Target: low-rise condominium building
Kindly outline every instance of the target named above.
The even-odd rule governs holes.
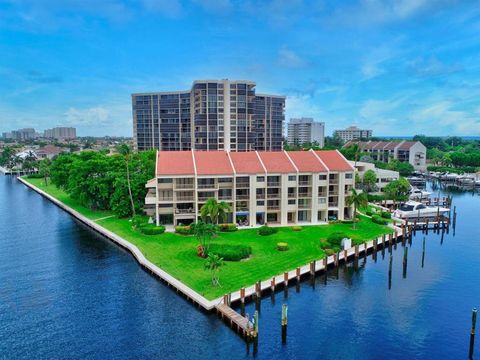
[[[359,127],[354,126],[350,126],[345,129],[339,130],[335,130],[334,132],[334,136],[338,136],[339,137],[345,142],[349,141],[354,140],[366,139],[372,137],[372,130],[362,129],[357,128]]]
[[[357,144],[362,152],[368,153],[371,158],[376,161],[389,162],[394,159],[403,162],[408,162],[413,166],[415,170],[423,171],[426,170],[426,148],[420,141],[370,141],[366,142],[362,141],[351,141],[344,144],[344,148],[348,147],[354,144]]]
[[[311,151],[239,152],[213,151],[157,151],[156,176],[146,184],[148,191],[145,201],[145,212],[154,218],[157,224],[188,224],[199,220],[201,206],[210,198],[228,202],[231,210],[225,222],[234,222],[242,226],[257,226],[267,223],[271,225],[316,224],[334,220],[351,219],[352,209],[346,203],[346,198],[354,184],[354,169],[339,151]]]

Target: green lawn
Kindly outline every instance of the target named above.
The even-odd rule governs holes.
[[[250,259],[238,262],[226,262],[221,271],[220,276],[221,288],[211,287],[210,273],[204,270],[204,260],[196,255],[197,240],[192,236],[183,236],[171,233],[159,235],[147,236],[133,230],[128,220],[114,217],[103,218],[112,214],[108,212],[100,212],[92,211],[75,203],[66,193],[52,185],[46,186],[41,179],[25,179],[55,197],[97,223],[114,232],[137,246],[149,260],[209,299],[213,299],[229,292],[235,291],[244,286],[249,286],[259,280],[265,280],[284,272],[306,264],[313,260],[323,258],[325,254],[319,245],[320,239],[326,238],[330,233],[337,231],[345,232],[357,244],[374,238],[382,234],[391,232],[390,228],[372,223],[369,219],[362,217],[357,225],[357,229],[353,230],[351,224],[335,224],[315,226],[306,226],[300,231],[294,231],[289,227],[279,228],[277,233],[269,236],[259,236],[255,228],[228,233],[220,233],[212,242],[222,244],[245,244],[251,246],[253,255]],[[283,252],[276,251],[276,242],[287,242],[290,250]]]

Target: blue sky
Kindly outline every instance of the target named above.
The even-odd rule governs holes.
[[[170,0],[0,0],[0,132],[27,126],[41,130],[56,125],[77,126],[79,135],[132,135],[130,94],[135,92],[189,89],[194,79],[217,78],[256,80],[258,91],[287,95],[286,117],[311,116],[326,123],[327,133],[352,124],[373,129],[376,135],[480,135],[480,1],[419,0],[302,1],[298,0],[249,1],[219,0],[192,1]]]

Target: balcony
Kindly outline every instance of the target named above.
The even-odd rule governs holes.
[[[232,200],[232,196],[230,195],[219,195],[218,198],[218,200],[225,201],[230,201]]]
[[[328,204],[329,207],[338,207],[338,201],[329,201]]]
[[[175,183],[175,189],[194,189],[194,184],[192,183]]]
[[[173,201],[173,197],[165,196],[161,197],[163,196],[159,196],[158,201],[161,202],[171,202]]]
[[[261,194],[256,194],[256,198],[257,200],[261,200],[265,199],[265,194],[263,193]]]
[[[312,193],[310,192],[299,192],[298,197],[301,198],[310,198],[312,197]]]
[[[185,201],[192,202],[194,201],[194,197],[192,196],[178,196],[177,194],[176,199],[176,201]]]
[[[236,212],[248,212],[249,210],[250,209],[246,206],[237,206],[236,208]]]
[[[288,193],[288,197],[289,199],[296,198],[297,197],[295,193]]]
[[[237,194],[236,197],[237,200],[248,200],[250,199],[250,195],[246,194]]]
[[[301,209],[309,209],[311,208],[311,204],[309,203],[299,203],[298,208]]]
[[[219,188],[232,188],[233,186],[233,182],[222,182],[218,183]]]
[[[267,210],[280,210],[280,205],[267,205]]]
[[[299,186],[311,186],[311,182],[308,180],[301,180],[298,182]]]
[[[272,194],[267,194],[267,198],[269,199],[273,199],[280,198],[280,193],[274,193]]]
[[[249,183],[241,182],[237,182],[236,184],[236,188],[241,188],[239,189],[245,188],[249,188]]]

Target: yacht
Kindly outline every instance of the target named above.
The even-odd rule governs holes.
[[[420,189],[412,187],[409,194],[409,199],[412,200],[420,199],[420,200],[428,198],[431,194],[430,192],[424,191]]]
[[[437,206],[428,206],[418,202],[410,200],[402,205],[400,208],[394,211],[394,216],[400,218],[430,218],[435,217],[438,215],[444,215],[450,211],[451,209]]]

